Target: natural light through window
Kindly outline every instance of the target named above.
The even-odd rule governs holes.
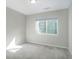
[[[50,19],[44,20],[37,20],[36,23],[36,29],[38,33],[43,34],[57,34],[58,32],[58,22],[57,18],[52,19],[54,18]]]
[[[15,39],[14,37],[12,41],[7,48],[7,50],[11,52],[15,52],[19,50],[21,48],[23,47],[15,44]]]

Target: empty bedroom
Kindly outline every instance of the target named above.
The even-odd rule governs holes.
[[[6,59],[72,59],[72,0],[6,0]]]

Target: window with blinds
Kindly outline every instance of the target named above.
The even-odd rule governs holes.
[[[57,34],[58,32],[58,19],[56,18],[51,18],[53,19],[42,20],[38,20],[36,21],[36,25],[37,31],[41,34]]]

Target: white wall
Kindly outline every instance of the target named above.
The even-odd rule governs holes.
[[[69,50],[72,54],[72,8],[70,6],[69,11]]]
[[[6,40],[7,46],[12,40],[14,36],[16,39],[16,43],[19,44],[23,43],[28,41],[29,42],[41,44],[52,46],[64,47],[68,48],[68,44],[69,44],[70,47],[69,48],[70,50],[71,48],[70,49],[71,45],[71,40],[69,41],[70,43],[68,43],[68,34],[69,34],[68,31],[68,9],[65,9],[56,11],[52,11],[44,13],[34,14],[36,15],[31,15],[24,17],[26,16],[15,11],[8,8],[7,7],[6,13],[7,11],[6,15],[7,19],[6,17],[6,24],[7,22],[6,27],[6,33],[7,31],[6,35],[7,39]],[[36,32],[35,25],[35,20],[40,17],[49,17],[47,18],[52,17],[58,17],[59,25],[59,32],[58,36],[46,35],[40,35]]]
[[[26,40],[29,42],[41,44],[53,46],[56,46],[68,48],[68,9],[62,9],[64,10],[52,11],[44,13],[35,14],[35,15],[26,16]],[[58,17],[58,21],[59,21],[58,25],[59,29],[58,27],[59,30],[59,32],[58,36],[46,35],[39,35],[36,31],[35,26],[35,22],[37,18],[39,18],[40,17],[49,17],[47,18],[52,17]]]
[[[26,27],[25,29],[26,25],[25,27],[26,23],[25,25],[25,16],[24,15],[17,12],[9,8],[6,8],[6,38],[7,36],[6,41],[6,45],[8,45],[13,39],[15,36],[16,42],[17,44],[21,44],[21,43],[25,42],[26,36],[25,38],[26,34],[25,36],[26,32],[25,34]]]
[[[6,36],[7,34],[6,38],[7,37],[6,41],[7,45],[12,41],[13,37],[17,38],[16,39],[16,43],[19,44],[23,43],[28,41],[29,42],[40,44],[48,45],[51,46],[59,46],[67,48],[69,47],[70,52],[71,50],[71,39],[68,40],[68,34],[70,39],[71,37],[71,9],[68,10],[69,9],[65,9],[56,11],[52,11],[44,13],[37,14],[28,16],[26,16],[10,9],[8,7],[6,11],[7,12],[6,19],[6,33],[7,31]],[[39,58],[44,59],[48,58],[47,59],[57,58],[58,58],[61,56],[65,57],[63,56],[65,56],[64,53],[67,53],[67,56],[68,56],[67,50],[65,50],[58,48],[56,49],[55,47],[55,49],[52,47],[54,49],[49,50],[49,48],[46,48],[42,46],[33,44],[27,44],[21,49],[23,50],[18,51],[15,55],[10,53],[9,55],[7,52],[7,59],[14,59],[12,58],[17,59],[22,59],[20,58],[26,59],[26,57],[32,59],[30,58],[34,59],[38,59]],[[59,25],[59,32],[58,36],[46,35],[40,35],[36,32],[35,27],[35,22],[37,18],[38,18],[41,17],[49,17],[47,18],[52,17],[58,17]],[[59,57],[55,57],[55,56],[55,54],[59,56]],[[70,10],[70,13],[68,13],[69,11]],[[59,58],[61,59],[63,59],[63,58]],[[67,17],[70,16],[69,18]],[[68,32],[69,29],[69,34]],[[65,58],[66,59],[67,59],[67,57]],[[53,54],[54,56],[52,56]],[[30,53],[31,52],[33,53]],[[20,57],[17,57],[18,56]]]

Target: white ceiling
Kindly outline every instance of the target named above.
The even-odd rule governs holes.
[[[37,0],[37,3],[33,4],[30,3],[29,0],[7,0],[6,3],[7,3],[7,7],[8,7],[17,11],[26,15],[29,15],[38,13],[42,12],[51,11],[62,9],[68,8],[70,6],[71,2],[71,0]]]

